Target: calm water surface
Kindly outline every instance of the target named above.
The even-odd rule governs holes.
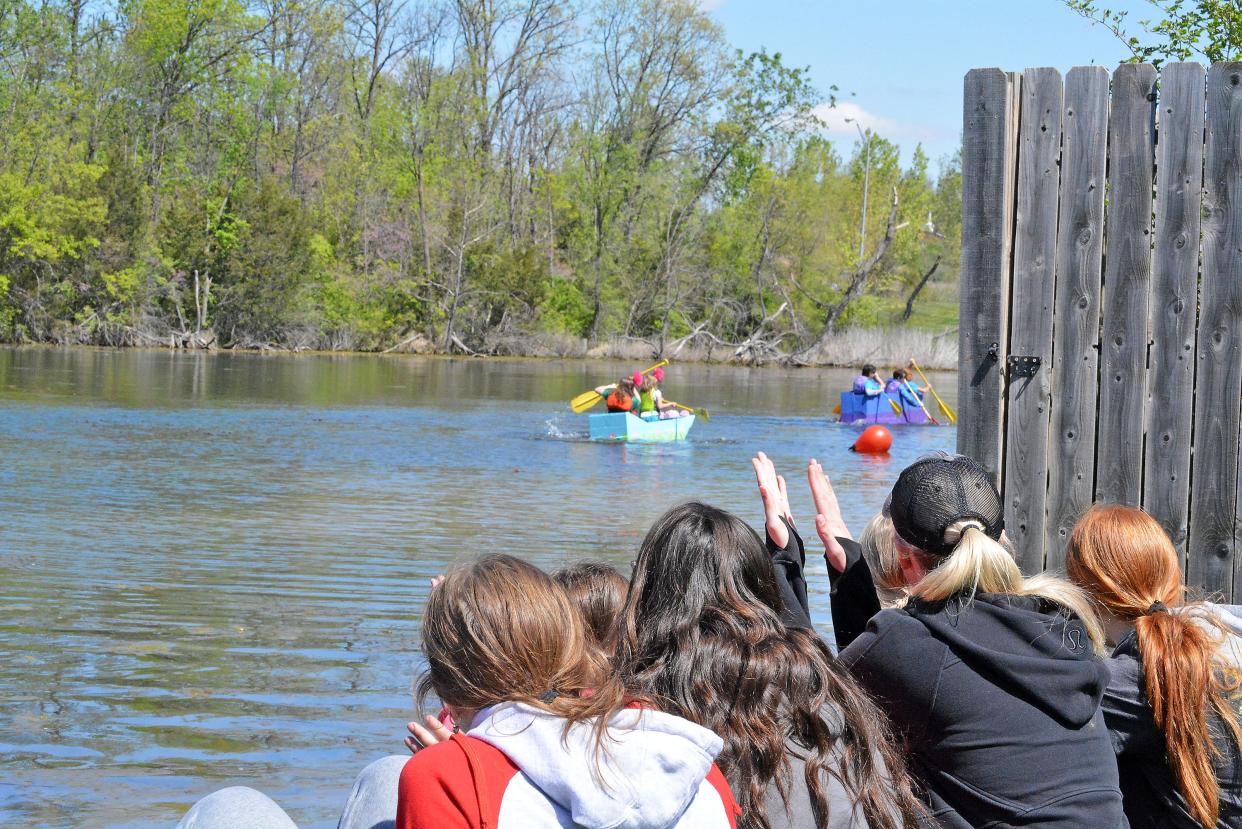
[[[812,527],[801,467],[813,454],[833,473],[848,520],[860,530],[903,465],[928,450],[953,448],[954,429],[898,429],[891,458],[866,458],[845,451],[858,430],[829,424],[827,414],[852,372],[683,365],[670,369],[665,388],[670,398],[711,409],[684,444],[656,446],[595,445],[584,440],[585,418],[568,412],[567,398],[636,366],[603,363],[318,356],[196,355],[133,351],[0,350],[0,826],[171,826],[194,800],[224,785],[247,784],[269,793],[304,827],[333,826],[355,772],[372,759],[403,750],[404,723],[412,717],[411,680],[419,669],[418,622],[431,577],[452,562],[492,551],[508,551],[550,568],[587,555],[605,558],[627,572],[642,533],[667,506],[695,497],[762,522],[748,458],[765,449],[793,482],[794,510]],[[826,582],[818,556],[812,563],[812,605],[817,624],[828,625]],[[953,390],[952,376],[935,375],[938,388]]]

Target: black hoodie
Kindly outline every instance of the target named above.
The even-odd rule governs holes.
[[[1040,599],[979,593],[972,599],[930,604],[913,599],[904,609],[881,610],[868,619],[863,615],[879,607],[867,566],[856,543],[842,538],[849,562],[844,574],[831,569],[833,614],[841,660],[889,714],[897,733],[906,743],[913,773],[921,783],[933,815],[942,827],[1043,827],[1047,829],[1123,829],[1128,825],[1123,813],[1116,760],[1099,705],[1110,676],[1103,662],[1094,655],[1084,626]],[[778,557],[777,574],[784,580],[800,553]]]

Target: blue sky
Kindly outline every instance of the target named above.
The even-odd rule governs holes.
[[[852,124],[841,123],[847,115],[902,146],[905,159],[919,141],[934,161],[957,150],[962,120],[961,97],[963,76],[970,68],[998,66],[1009,71],[1049,65],[1064,71],[1075,65],[1097,64],[1112,68],[1128,55],[1124,47],[1110,33],[1073,13],[1059,0],[882,0],[846,2],[833,0],[699,0],[723,27],[731,43],[747,52],[763,47],[781,53],[787,65],[809,66],[815,83],[824,90],[834,83],[840,88],[837,111],[823,114],[835,139],[858,140]],[[1143,0],[1104,0],[1102,6],[1131,10],[1132,21],[1150,17],[1151,5]]]

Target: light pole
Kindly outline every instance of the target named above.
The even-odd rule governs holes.
[[[856,119],[847,117],[843,120],[847,123],[853,123],[864,145],[864,187],[859,252],[860,264],[864,256],[869,187],[869,157],[870,135],[864,132]]]

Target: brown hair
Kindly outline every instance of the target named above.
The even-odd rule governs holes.
[[[1216,826],[1219,815],[1219,786],[1212,760],[1220,758],[1220,750],[1212,740],[1208,723],[1209,705],[1226,725],[1236,745],[1242,740],[1237,718],[1229,702],[1239,690],[1238,677],[1224,673],[1215,659],[1219,642],[1187,612],[1170,613],[1164,608],[1183,605],[1184,592],[1177,553],[1167,534],[1155,520],[1139,510],[1124,506],[1093,506],[1074,527],[1068,543],[1066,566],[1069,577],[1088,591],[1096,602],[1119,620],[1135,624],[1147,700],[1156,724],[1165,735],[1168,763],[1192,817],[1206,829]]]
[[[794,790],[787,740],[793,740],[805,762],[805,778],[817,827],[840,820],[830,815],[824,777],[836,778],[850,795],[850,807],[874,829],[896,829],[913,823],[921,812],[883,714],[813,631],[787,628],[780,622],[781,600],[771,560],[755,532],[736,516],[705,504],[692,502],[671,509],[650,529],[641,546],[622,618],[615,663],[625,688],[637,698],[717,732],[725,745],[717,760],[742,811],[738,829],[771,829],[764,805],[766,787],[774,781],[786,802]],[[825,709],[840,713],[830,723]]]
[[[641,387],[641,391],[646,392],[652,391],[658,387],[659,383],[653,375],[647,373],[644,377]]]
[[[422,623],[423,651],[428,667],[416,686],[419,708],[433,692],[441,701],[455,707],[478,709],[504,701],[519,701],[567,719],[566,727],[597,716],[596,739],[602,742],[609,712],[622,707],[619,686],[607,680],[607,666],[587,641],[584,622],[563,588],[536,567],[509,555],[494,554],[450,570],[431,593]],[[590,688],[587,700],[580,694]]]
[[[585,560],[560,568],[552,574],[552,578],[563,587],[585,622],[587,640],[604,654],[610,656],[615,647],[618,620],[624,605],[629,586],[628,581],[614,568],[602,562],[590,560]]]

